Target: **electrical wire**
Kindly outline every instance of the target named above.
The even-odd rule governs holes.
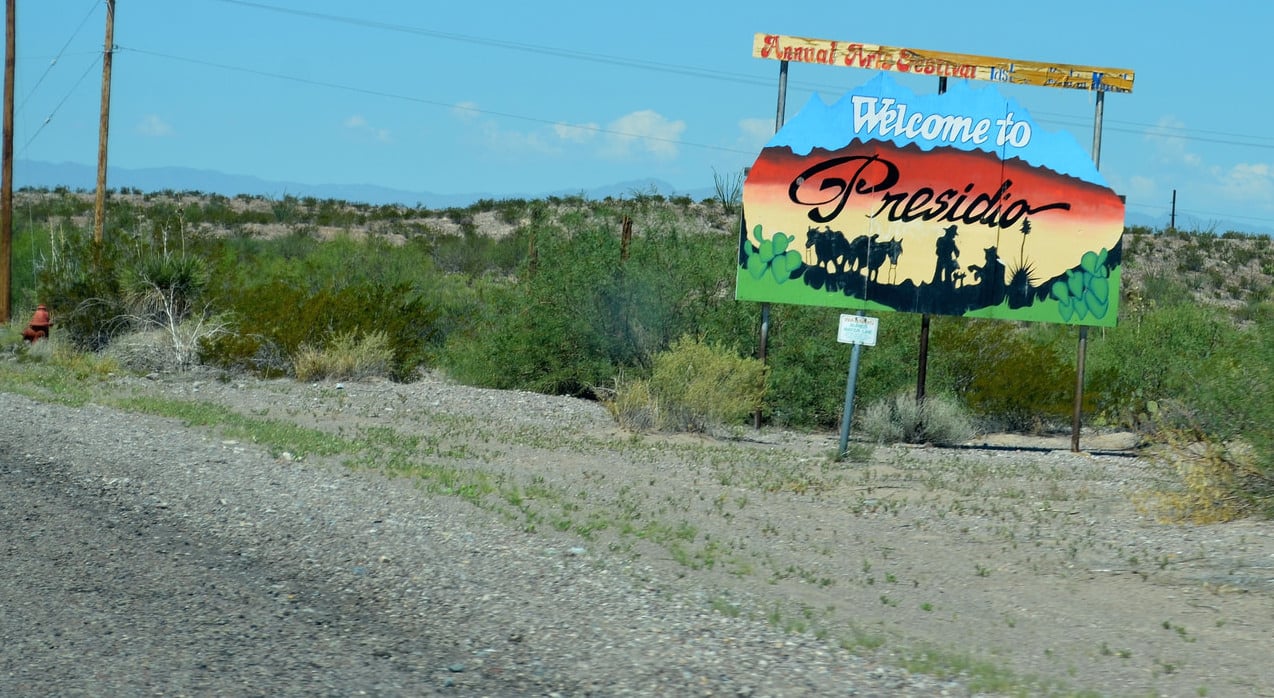
[[[178,56],[132,47],[117,45],[116,50],[221,69],[298,83],[428,105],[556,126],[565,125],[571,128],[603,134],[670,143],[703,149],[745,154],[751,154],[753,151],[649,135],[624,132],[588,124],[568,124],[562,121],[484,109],[462,104],[449,103],[413,96],[292,76],[255,69]]]
[[[36,92],[42,83],[65,53],[67,49],[78,35],[94,12],[103,0],[95,0],[94,4],[90,8],[71,35],[27,93],[19,102],[16,109],[20,112],[28,99]]]
[[[281,7],[251,0],[209,0],[214,2],[343,24],[436,38],[470,44],[475,44],[627,67],[658,71],[750,85],[773,85],[773,80],[752,75],[705,69],[697,67],[601,54],[512,41],[493,39],[340,15]],[[1274,150],[1274,139],[1233,133],[1107,119],[1103,119],[1103,130],[1186,139],[1212,143]],[[1092,122],[1072,120],[1078,118],[1072,115],[1031,111],[1032,116],[1047,123],[1082,128],[1091,128]],[[789,80],[789,86],[810,91],[841,91],[845,86]],[[1190,135],[1190,133],[1209,134],[1225,138],[1208,138]],[[1124,124],[1132,128],[1111,127],[1107,124]],[[1182,131],[1180,135],[1168,134],[1163,131]]]
[[[77,80],[35,131],[26,141],[19,152],[19,154],[25,154],[26,150],[52,120],[57,113],[93,69],[102,63],[100,54],[88,67]]]

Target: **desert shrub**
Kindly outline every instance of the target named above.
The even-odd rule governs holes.
[[[1134,500],[1140,510],[1154,515],[1161,521],[1171,523],[1187,522],[1205,524],[1229,521],[1256,514],[1268,517],[1274,515],[1274,480],[1267,462],[1263,465],[1261,454],[1240,441],[1227,443],[1193,429],[1166,425],[1178,420],[1164,419],[1165,426],[1155,429],[1153,458],[1170,469],[1175,477],[1176,486],[1138,493]]]
[[[934,323],[931,341],[931,383],[936,391],[960,395],[967,407],[990,428],[1039,432],[1052,422],[1065,421],[1073,409],[1075,374],[1073,335],[1060,326],[1021,327],[1003,321],[944,318],[941,323]],[[1096,393],[1085,390],[1085,405],[1090,411],[1097,402]]]
[[[669,350],[656,355],[651,375],[651,391],[664,407],[663,412],[678,430],[700,431],[712,426],[738,423],[760,407],[766,387],[766,369],[759,361],[742,357],[722,347],[711,345],[699,339],[685,337],[673,343]]]
[[[96,350],[107,345],[113,337],[128,331],[127,324],[119,320],[125,313],[119,278],[119,267],[125,251],[122,245],[109,239],[99,244],[85,233],[64,236],[59,242],[56,263],[47,264],[39,273],[39,296],[49,308],[58,329],[74,347],[84,350]]]
[[[1146,277],[1143,283],[1141,295],[1147,305],[1155,307],[1169,307],[1192,302],[1193,296],[1187,285],[1179,277],[1161,274],[1153,274]]]
[[[123,369],[137,373],[167,372],[181,370],[188,366],[174,350],[172,338],[166,331],[154,329],[131,332],[114,338],[111,343],[99,352],[102,357],[115,361]]]
[[[757,360],[738,356],[735,352],[689,337],[683,337],[672,344],[669,349],[656,355],[649,380],[618,381],[613,399],[608,400],[608,407],[622,425],[639,431],[643,427],[669,431],[705,431],[724,426],[737,425],[760,408],[766,385],[766,368]]]
[[[771,421],[782,426],[829,426],[839,422],[844,396],[844,376],[848,367],[849,347],[836,343],[835,334],[839,313],[832,309],[782,305],[771,305],[766,362],[770,369],[765,411]],[[758,339],[754,336],[749,338],[754,345]],[[752,332],[760,325],[757,321]]]
[[[359,337],[353,332],[342,333],[334,337],[323,347],[302,346],[294,360],[294,374],[297,380],[308,381],[327,379],[340,379],[357,380],[373,377],[382,377],[389,374],[393,361],[393,356],[388,337],[384,331],[372,331]]]
[[[238,319],[235,336],[226,336],[205,345],[205,359],[222,367],[248,370],[265,375],[286,375],[294,369],[292,359],[305,345],[321,352],[333,338],[350,332],[358,336],[379,330],[385,332],[394,357],[388,374],[395,380],[408,380],[418,368],[433,361],[447,334],[481,316],[479,290],[485,283],[439,273],[432,261],[427,241],[415,240],[399,246],[375,239],[361,240],[344,235],[323,243],[307,233],[299,232],[273,240],[236,237],[205,242],[205,254],[213,271],[207,294]]]
[[[1215,356],[1219,361],[1212,367],[1223,377],[1226,358],[1233,351],[1238,331],[1225,316],[1190,302],[1164,307],[1153,307],[1127,319],[1103,338],[1094,337],[1090,344],[1089,357],[1092,381],[1100,386],[1100,399],[1097,407],[1111,422],[1132,425],[1147,423],[1147,405],[1151,402],[1179,401],[1185,404],[1198,405],[1206,392],[1220,387],[1200,380],[1203,369]]]
[[[667,348],[674,337],[727,327],[742,317],[728,289],[733,276],[733,242],[709,235],[687,235],[671,227],[636,230],[624,258],[614,221],[593,221],[572,232],[548,225],[527,232],[536,240],[536,252],[507,285],[491,288],[484,297],[485,312],[466,328],[452,336],[442,360],[447,372],[462,382],[498,388],[516,388],[552,393],[593,396],[596,386],[608,384],[619,371],[634,368],[639,375],[649,371],[654,354]]]
[[[771,326],[766,361],[771,369],[765,410],[774,423],[785,426],[805,428],[838,426],[843,411],[846,380],[853,347],[835,341],[839,319],[844,310],[803,306],[774,305],[771,309]],[[856,402],[869,402],[915,384],[918,326],[914,315],[883,313],[879,319],[877,346],[861,348]],[[755,344],[756,319],[743,340]]]
[[[450,334],[438,361],[451,377],[466,384],[502,389],[522,389],[551,394],[592,396],[594,386],[608,383],[618,370],[608,359],[585,311],[576,311],[572,306],[584,304],[588,299],[576,295],[574,299],[539,295],[528,298],[518,287],[492,287],[483,295],[484,310],[470,325]]]
[[[1274,378],[1274,306],[1264,303],[1248,309],[1247,324],[1240,330],[1222,313],[1192,303],[1151,309],[1124,322],[1103,341],[1094,345],[1095,373],[1106,385],[1101,409],[1114,420],[1144,428],[1166,450],[1164,458],[1179,476],[1179,489],[1150,495],[1157,513],[1172,520],[1213,521],[1256,513],[1274,516]]]
[[[14,226],[10,283],[11,305],[16,308],[21,307],[33,308],[39,303],[45,302],[44,298],[38,296],[38,278],[40,270],[51,263],[52,254],[55,250],[52,231],[45,225],[34,225],[27,221],[21,221],[15,217]]]
[[[202,260],[194,256],[154,255],[137,261],[121,271],[121,300],[126,309],[129,319],[142,328],[165,328],[179,324],[193,313],[202,309],[197,307],[209,277]]]
[[[282,358],[299,354],[304,346],[321,350],[334,338],[349,334],[361,335],[378,330],[386,335],[393,357],[388,373],[395,380],[408,380],[421,365],[428,362],[437,345],[440,311],[432,298],[413,287],[401,284],[389,287],[371,284],[359,284],[324,289],[314,292],[276,281],[245,289],[237,295],[223,301],[239,322],[234,332],[205,343],[201,355],[205,361],[225,368],[250,370],[272,376],[282,368],[291,369],[290,362]]]
[[[617,378],[613,389],[601,392],[600,396],[603,403],[612,416],[620,426],[634,432],[649,432],[661,429],[660,405],[651,389],[649,380],[637,378],[626,378],[622,377]]]
[[[877,443],[930,443],[938,445],[950,445],[963,443],[972,438],[975,432],[972,420],[963,406],[955,399],[939,394],[927,395],[923,401],[917,401],[913,393],[899,393],[892,396],[869,403],[858,419],[861,432]]]
[[[54,382],[70,381],[80,381],[88,379],[105,380],[113,374],[118,373],[121,367],[114,358],[96,353],[82,351],[66,340],[56,335],[30,344],[23,344],[18,349],[18,357],[20,361],[43,364],[53,369],[49,383],[51,388]]]

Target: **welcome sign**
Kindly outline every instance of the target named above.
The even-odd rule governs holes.
[[[976,89],[961,80],[943,95],[916,95],[882,73],[830,106],[817,95],[769,141],[751,168],[743,187],[744,224],[740,234],[736,297],[742,300],[1104,326],[1114,326],[1117,317],[1124,208],[1120,199],[1106,184],[1087,154],[1068,133],[1042,130],[1017,102],[1002,98],[993,87]]]

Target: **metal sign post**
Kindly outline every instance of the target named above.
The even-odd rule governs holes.
[[[845,398],[837,459],[841,459],[846,455],[850,430],[852,421],[854,396],[856,391],[856,382],[862,346],[875,346],[878,328],[878,319],[873,317],[865,317],[861,311],[856,315],[841,315],[837,342],[853,344],[851,361],[847,378]]]

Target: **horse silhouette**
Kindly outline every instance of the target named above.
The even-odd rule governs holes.
[[[868,263],[868,250],[871,244],[866,235],[860,235],[851,242],[839,231],[834,231],[829,228],[822,230],[811,227],[807,233],[805,248],[813,248],[818,266],[830,265],[829,274],[841,274],[862,269]]]
[[[872,245],[868,252],[866,264],[869,281],[878,281],[879,271],[887,258],[891,264],[891,278],[896,269],[902,251],[902,242],[894,237],[884,243],[874,243],[877,236],[872,235]]]

